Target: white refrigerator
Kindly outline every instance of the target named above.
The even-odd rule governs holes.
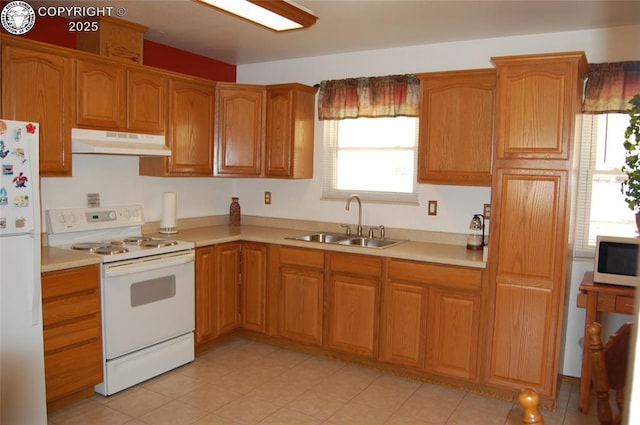
[[[39,127],[37,123],[21,122],[0,119],[0,163],[2,168],[0,178],[0,424],[5,425],[47,425],[44,366],[40,265],[41,261],[41,225],[39,179]]]

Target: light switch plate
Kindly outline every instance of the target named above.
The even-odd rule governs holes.
[[[429,200],[428,203],[428,215],[431,216],[437,216],[437,201],[435,200]]]

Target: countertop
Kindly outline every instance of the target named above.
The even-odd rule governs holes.
[[[341,252],[362,254],[461,266],[480,268],[486,267],[482,251],[467,250],[465,246],[434,243],[408,241],[386,248],[366,248],[324,243],[300,241],[286,238],[298,236],[314,232],[301,230],[253,225],[232,226],[228,225],[216,225],[180,230],[177,234],[165,235],[158,233],[147,234],[150,236],[176,239],[194,242],[196,247],[200,247],[242,240],[246,241],[285,245]],[[42,272],[50,271],[101,263],[101,256],[97,255],[70,251],[58,248],[48,247],[43,247],[42,254]]]
[[[47,272],[60,270],[91,265],[100,264],[102,260],[101,256],[68,250],[68,249],[57,248],[48,246],[42,246],[41,263],[41,272]]]

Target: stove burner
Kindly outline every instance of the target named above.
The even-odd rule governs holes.
[[[93,252],[101,248],[106,248],[112,245],[108,244],[110,243],[98,242],[87,242],[85,243],[79,243],[72,245],[72,249],[75,250],[79,250]]]
[[[137,245],[141,245],[145,242],[151,240],[151,238],[150,237],[140,236],[136,236],[132,237],[128,237],[124,239],[124,243],[126,244]]]
[[[108,245],[109,246],[99,248],[91,252],[98,254],[107,255],[116,255],[126,253],[130,251],[127,248],[123,247]]]
[[[152,247],[155,248],[167,247],[168,246],[176,245],[178,242],[174,240],[164,239],[150,239],[141,243],[141,246],[148,248]]]

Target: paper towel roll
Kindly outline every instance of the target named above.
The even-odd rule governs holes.
[[[177,225],[176,219],[177,215],[177,211],[176,192],[164,192],[163,195],[162,214],[159,226],[161,233],[175,233]]]

